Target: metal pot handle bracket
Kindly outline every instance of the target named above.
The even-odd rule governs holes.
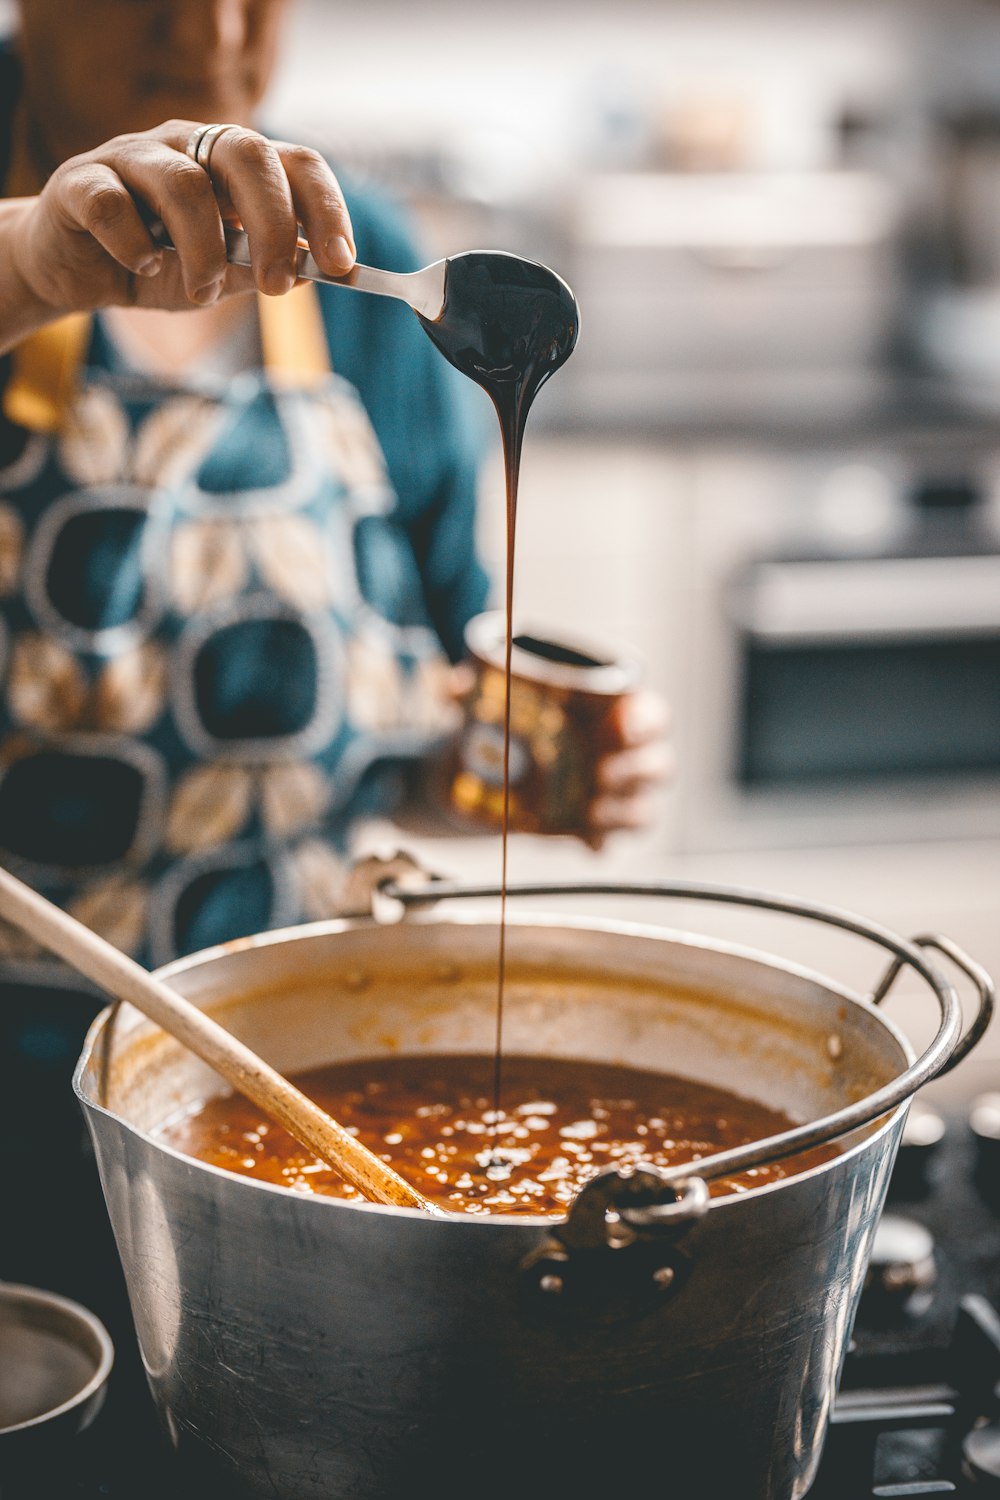
[[[947,938],[925,934],[908,941],[883,927],[847,911],[744,888],[678,882],[596,883],[558,882],[508,885],[508,897],[571,896],[629,896],[707,902],[773,912],[822,923],[867,940],[893,955],[890,966],[870,997],[872,1004],[881,1004],[903,968],[909,968],[927,983],[937,1002],[941,1019],[936,1034],[921,1055],[897,1078],[863,1098],[821,1118],[767,1138],[701,1159],[694,1177],[689,1164],[665,1168],[643,1167],[628,1175],[611,1166],[594,1176],[577,1195],[565,1222],[553,1230],[564,1249],[621,1248],[643,1238],[667,1235],[671,1240],[707,1210],[709,1181],[782,1159],[836,1139],[895,1110],[928,1081],[959,1063],[982,1037],[994,1012],[995,988],[987,973]],[[354,872],[353,896],[359,908],[386,920],[398,919],[411,909],[453,899],[495,899],[501,894],[498,886],[461,886],[428,874],[406,855],[387,861],[367,861]],[[963,1036],[961,1005],[954,985],[923,956],[928,948],[938,951],[971,981],[979,997],[976,1016]],[[663,1287],[676,1281],[676,1268],[663,1267]],[[558,1290],[559,1273],[553,1270],[541,1277],[554,1283],[544,1290]]]

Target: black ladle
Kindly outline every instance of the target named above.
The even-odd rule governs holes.
[[[497,399],[500,387],[520,386],[525,412],[539,386],[570,357],[579,333],[579,310],[574,294],[565,281],[547,267],[506,252],[470,251],[451,256],[409,274],[391,272],[356,263],[349,272],[335,277],[321,271],[304,240],[299,242],[298,267],[299,278],[395,298],[410,305],[430,338],[449,361]],[[236,265],[251,266],[249,239],[244,230],[226,228],[227,260]],[[174,248],[162,223],[151,225],[152,237],[164,248]]]

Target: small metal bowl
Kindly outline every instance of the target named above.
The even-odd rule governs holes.
[[[65,1298],[27,1286],[0,1283],[0,1462],[4,1467],[26,1455],[34,1447],[70,1439],[90,1425],[103,1403],[114,1358],[113,1343],[101,1322],[85,1308]]]

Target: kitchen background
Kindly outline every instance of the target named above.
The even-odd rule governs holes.
[[[670,5],[513,0],[496,5],[298,0],[291,44],[265,116],[410,202],[430,259],[477,245],[514,250],[551,263],[573,284],[583,311],[579,351],[539,400],[528,429],[518,536],[517,623],[572,638],[634,642],[673,708],[679,772],[652,833],[593,854],[570,842],[513,841],[511,877],[672,877],[758,885],[852,908],[907,934],[941,929],[1000,975],[1000,5],[960,0],[674,0]],[[604,901],[603,910],[729,933],[869,987],[881,969],[878,955],[794,924]],[[499,878],[497,838],[423,842],[405,836],[437,870],[481,879]],[[933,1087],[953,1098],[1000,1085],[1000,1025],[956,1077]],[[498,446],[482,492],[482,549],[497,572],[503,561],[503,516]],[[893,1013],[921,1035],[916,986],[902,985]],[[382,849],[401,837],[378,827],[367,842]]]
[[[511,877],[671,877],[759,885],[856,909],[908,934],[942,929],[1000,975],[1000,4],[685,0],[459,6],[451,0],[342,6],[331,0],[303,0],[268,115],[409,200],[431,257],[483,244],[548,260],[573,284],[583,311],[579,351],[537,403],[526,448],[518,537],[517,622],[572,637],[633,641],[674,709],[678,773],[654,833],[618,839],[599,857],[569,842],[514,841]],[[869,986],[881,961],[862,947],[780,919],[752,921],[640,901],[619,913],[727,932]],[[500,874],[497,839],[418,844],[435,869],[487,880]],[[1000,1084],[1000,1027],[942,1092],[953,1097]],[[499,454],[483,486],[483,549],[497,570],[504,554]],[[919,1036],[927,1008],[904,983],[893,1012]],[[368,841],[382,849],[396,840],[381,828]]]

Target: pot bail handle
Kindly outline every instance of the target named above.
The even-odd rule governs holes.
[[[966,1057],[982,1038],[993,1017],[995,1008],[995,985],[985,970],[972,959],[950,939],[941,934],[921,934],[911,939],[914,945],[923,949],[932,949],[944,956],[972,982],[978,997],[977,1014],[949,1058],[939,1070],[937,1076],[942,1076],[951,1070]],[[896,955],[871,997],[871,1004],[878,1006],[884,1001],[902,969],[907,966],[905,958]]]
[[[570,1250],[622,1249],[639,1236],[668,1230],[679,1231],[704,1215],[709,1205],[708,1185],[697,1173],[697,1162],[691,1162],[684,1178],[669,1175],[666,1170],[648,1163],[627,1168],[612,1164],[602,1169],[585,1183],[570,1206],[566,1219],[554,1227],[553,1233]]]
[[[937,1031],[922,1053],[900,1074],[865,1097],[806,1124],[797,1125],[777,1135],[715,1153],[698,1162],[698,1175],[707,1181],[778,1161],[851,1133],[894,1110],[935,1077],[964,1057],[985,1030],[993,1005],[993,985],[986,975],[952,944],[935,936],[925,939],[925,946],[936,946],[974,981],[980,996],[980,1012],[964,1038],[962,1008],[954,985],[927,961],[920,945],[902,938],[881,925],[838,908],[748,888],[653,880],[593,882],[566,881],[507,884],[507,897],[598,896],[628,896],[705,902],[778,914],[823,924],[870,942],[893,955],[894,965],[874,997],[880,999],[900,968],[906,966],[927,984],[937,1003],[940,1018]],[[402,912],[447,900],[497,898],[501,893],[497,885],[464,886],[449,882],[432,882],[420,890],[392,882],[391,877],[377,889]],[[669,1182],[690,1175],[690,1164],[662,1169]]]
[[[700,1176],[670,1177],[664,1169],[648,1164],[626,1167],[610,1164],[585,1183],[570,1206],[567,1215],[520,1265],[524,1282],[538,1306],[547,1305],[548,1312],[566,1316],[583,1313],[590,1321],[607,1322],[652,1310],[683,1286],[693,1262],[683,1249],[684,1236],[705,1214],[709,1205],[708,1185]]]

